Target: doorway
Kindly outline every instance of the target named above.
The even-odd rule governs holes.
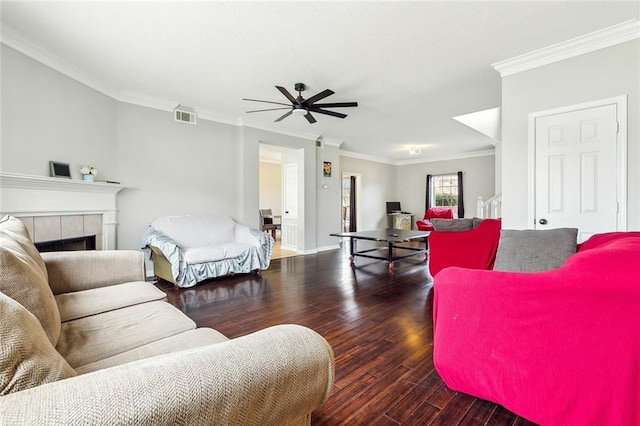
[[[530,157],[533,162],[530,174],[532,218],[535,229],[549,229],[563,227],[578,227],[578,242],[582,242],[595,233],[626,230],[626,96],[609,99],[531,114],[529,119],[530,139]]]
[[[358,174],[348,173],[344,172],[342,176],[342,201],[341,206],[342,232],[354,232],[358,229],[359,217],[359,197],[361,185],[361,176]]]
[[[291,226],[285,229],[286,224],[291,225],[291,215],[284,212],[291,211],[286,208],[292,204],[296,205],[300,203],[300,197],[304,197],[303,192],[297,190],[286,192],[286,188],[291,186],[285,185],[286,174],[285,169],[292,162],[292,158],[298,158],[301,154],[297,150],[260,142],[259,147],[259,209],[271,209],[277,223],[281,224],[281,229],[275,232],[275,242],[273,250],[272,259],[276,259],[298,255],[298,247],[291,244]],[[304,232],[303,221],[296,221],[296,227],[295,232]],[[289,245],[283,244],[283,240],[288,238]],[[295,159],[292,163],[298,165]],[[286,236],[289,231],[289,237]]]

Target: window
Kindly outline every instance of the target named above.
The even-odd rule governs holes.
[[[458,204],[458,178],[457,174],[450,174],[446,175],[441,175],[433,176],[432,183],[432,191],[433,197],[431,198],[433,201],[432,206],[444,206],[457,208]]]
[[[433,207],[452,207],[455,216],[460,218],[464,217],[463,193],[462,186],[462,172],[437,175],[427,175],[426,208]]]

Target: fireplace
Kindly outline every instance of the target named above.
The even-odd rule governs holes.
[[[116,205],[116,194],[124,188],[118,184],[86,182],[80,180],[28,175],[4,172],[0,172],[0,218],[6,215],[13,215],[24,222],[34,243],[45,244],[54,241],[62,241],[72,249],[79,243],[83,247],[99,250],[109,250],[116,249],[117,210]],[[88,243],[67,240],[86,239],[93,240]]]
[[[91,235],[89,236],[84,236],[75,238],[71,238],[49,241],[34,243],[39,252],[68,251],[96,250],[96,235]]]

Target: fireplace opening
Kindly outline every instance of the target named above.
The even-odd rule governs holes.
[[[35,245],[39,252],[68,251],[95,250],[96,248],[96,235],[86,236],[73,238],[50,241],[35,243]]]

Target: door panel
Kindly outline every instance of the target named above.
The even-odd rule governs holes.
[[[618,230],[617,169],[617,108],[615,104],[602,106],[535,118],[535,229],[547,229],[565,227],[578,227],[580,242],[595,233]]]
[[[290,250],[298,249],[298,166],[295,162],[290,164],[285,164],[283,168],[283,179],[284,207],[282,217],[282,246]]]

